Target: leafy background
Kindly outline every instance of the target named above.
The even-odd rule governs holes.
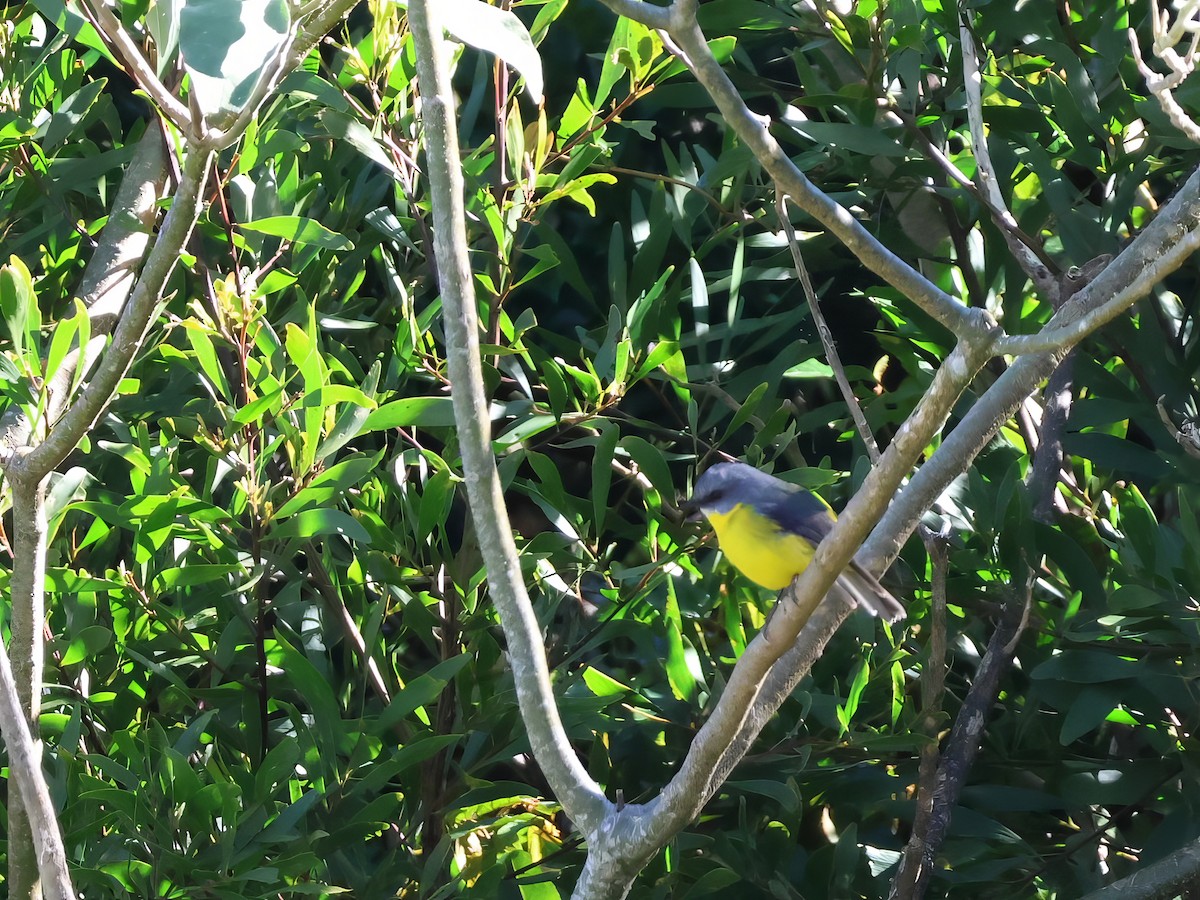
[[[584,853],[530,758],[460,483],[419,150],[412,43],[397,5],[367,2],[279,89],[244,142],[222,154],[215,188],[152,339],[114,406],[52,484],[47,681],[43,720],[48,769],[79,888],[89,897],[557,897],[567,892]],[[729,453],[845,501],[867,465],[810,323],[763,174],[655,35],[586,3],[514,3],[541,48],[547,93],[539,109],[489,54],[460,50],[455,74],[496,452],[570,736],[611,797],[644,800],[672,773],[739,651],[762,624],[772,599],[738,577],[674,508],[698,467]],[[1016,573],[1043,557],[1025,631],[941,856],[933,890],[944,896],[1077,896],[1200,837],[1195,777],[1196,465],[1155,410],[1158,397],[1178,424],[1193,416],[1195,267],[1186,266],[1132,313],[1089,340],[1077,358],[1060,509],[1042,522],[1024,485],[1038,433],[1034,416],[1012,422],[936,507],[952,525],[946,689],[932,711],[919,698],[929,652],[929,556],[912,540],[888,580],[910,607],[909,623],[891,631],[854,616],[703,816],[651,863],[634,896],[708,896],[736,883],[745,897],[882,897],[912,818],[918,754],[955,716]],[[932,0],[866,1],[822,21],[784,2],[714,0],[701,6],[701,25],[752,107],[781,118],[774,132],[803,170],[898,252],[970,304],[1003,311],[1010,332],[1041,326],[1052,312],[1031,291],[975,195],[948,181],[929,145],[972,175],[955,12]],[[1144,27],[1142,6],[977,5],[989,144],[1014,214],[1064,270],[1119,247],[1190,172],[1196,155],[1145,96],[1124,31]],[[135,142],[152,123],[144,101],[59,3],[9,5],[0,104],[0,217],[6,257],[0,306],[33,289],[41,321],[7,320],[3,384],[8,403],[26,402],[18,366],[72,310],[71,295]],[[825,235],[809,232],[802,246],[868,420],[883,441],[913,409],[952,339]],[[125,22],[146,22],[145,4],[122,3]]]

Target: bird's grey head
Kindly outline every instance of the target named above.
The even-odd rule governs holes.
[[[714,512],[727,514],[739,503],[760,507],[769,502],[778,501],[783,494],[790,493],[789,485],[747,464],[739,462],[723,462],[710,467],[696,481],[688,506],[706,513]]]

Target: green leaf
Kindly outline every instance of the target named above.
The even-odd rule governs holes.
[[[240,409],[233,418],[233,424],[243,426],[253,423],[260,426],[264,424],[264,415],[273,408],[279,406],[285,389],[281,386],[250,402]]]
[[[1136,660],[1122,658],[1111,654],[1085,650],[1067,650],[1034,668],[1030,677],[1036,680],[1049,680],[1076,683],[1100,683],[1138,677],[1146,673],[1145,668]]]
[[[328,397],[327,374],[318,343],[315,320],[315,309],[309,306],[307,328],[302,329],[294,323],[287,323],[285,333],[285,351],[302,376],[304,393],[301,409],[303,416],[303,428],[300,439],[298,471],[305,475],[311,471],[315,462],[317,448],[320,443],[325,410],[332,403]]]
[[[391,702],[381,715],[377,723],[377,733],[383,734],[389,731],[401,721],[420,707],[430,704],[438,698],[447,685],[471,660],[471,656],[464,653],[441,662],[422,674],[413,679],[393,697]]]
[[[97,654],[111,643],[113,636],[112,630],[108,627],[97,625],[84,627],[77,635],[72,637],[69,647],[63,655],[59,664],[65,666],[75,665]]]
[[[298,537],[307,539],[322,535],[337,534],[359,543],[370,544],[370,535],[359,521],[345,511],[334,509],[306,509],[288,517],[269,532],[270,538],[281,539]]]
[[[558,424],[558,417],[548,414],[534,414],[521,419],[516,422],[495,439],[492,443],[496,453],[503,453],[514,446],[554,427]]]
[[[1072,702],[1063,719],[1059,737],[1060,744],[1065,746],[1084,736],[1105,722],[1116,706],[1111,692],[1090,686],[1082,690]]]
[[[316,460],[323,463],[360,433],[373,410],[377,408],[374,398],[382,368],[376,362],[368,374],[360,398],[339,400],[347,404],[338,415],[333,427],[317,447]]]
[[[763,779],[741,779],[728,781],[725,787],[729,789],[749,792],[775,800],[787,813],[794,813],[800,809],[802,800],[794,782],[790,779],[783,783],[778,781]]]
[[[238,230],[283,238],[296,245],[311,245],[325,249],[336,250],[354,250],[354,244],[345,236],[329,229],[315,220],[300,216],[283,215],[267,217],[239,224]]]
[[[634,693],[634,689],[628,685],[624,684],[592,666],[587,666],[583,672],[583,679],[588,688],[598,697],[618,697]]]
[[[308,507],[331,505],[344,495],[351,487],[358,484],[371,473],[376,470],[383,454],[383,449],[371,457],[361,455],[350,457],[323,471],[308,485],[294,495],[277,510],[276,516],[281,519],[295,514]]]
[[[620,432],[616,425],[608,424],[602,430],[596,441],[595,453],[592,470],[592,496],[595,534],[603,534],[608,511],[609,496],[612,477],[612,464]]]
[[[334,767],[338,753],[338,736],[342,731],[342,715],[341,708],[334,694],[328,677],[317,669],[307,656],[276,634],[275,641],[283,656],[283,668],[284,677],[305,704],[305,711],[311,714],[322,756],[327,760],[327,766]]]
[[[184,331],[202,371],[207,380],[207,386],[216,399],[228,401],[232,399],[232,393],[223,369],[218,360],[211,336],[207,329],[197,321],[184,321]]]
[[[105,88],[108,79],[98,79],[88,83],[68,96],[57,110],[56,109],[47,124],[42,142],[43,149],[48,153],[56,148],[81,127],[88,113]]]
[[[157,62],[156,73],[161,77],[171,64],[172,58],[178,47],[180,26],[180,0],[151,0],[145,19],[147,28],[154,42]]]
[[[460,41],[497,56],[524,78],[527,91],[534,102],[540,104],[543,98],[543,77],[541,59],[526,27],[511,11],[476,0],[438,0],[443,9],[442,20],[447,30]]]
[[[6,324],[9,337],[16,352],[21,353],[26,345],[27,328],[31,322],[40,323],[40,313],[37,308],[37,299],[33,288],[32,277],[28,269],[20,258],[12,256],[8,265],[0,268],[0,312]]]
[[[698,690],[697,679],[692,670],[692,658],[696,654],[684,641],[682,633],[682,624],[674,589],[674,580],[667,579],[667,599],[665,619],[667,627],[667,650],[664,665],[669,683],[676,698],[690,702],[694,701]]]
[[[86,345],[90,337],[90,322],[87,309],[79,299],[74,299],[74,315],[60,321],[55,328],[49,345],[44,371],[47,382],[55,377],[67,356],[72,350]]]
[[[362,155],[379,166],[391,176],[398,179],[403,177],[383,146],[370,130],[359,120],[324,107],[318,114],[318,119],[330,134],[345,141]],[[390,211],[378,209],[367,215],[366,219],[379,228],[379,217],[382,213],[394,216]],[[389,235],[407,245],[411,245],[411,241],[402,233]]]
[[[900,143],[889,137],[886,131],[874,126],[843,123],[832,123],[798,119],[789,117],[784,121],[799,134],[816,143],[849,150],[866,156],[877,157],[904,157],[908,152]]]
[[[207,118],[219,113],[240,112],[249,101],[257,82],[275,67],[277,54],[284,48],[290,26],[287,3],[283,0],[184,0],[180,13],[179,45],[184,65],[188,71],[196,104]]]
[[[401,427],[451,427],[455,425],[452,402],[449,397],[414,397],[405,398],[387,403],[371,412],[367,417],[359,432],[361,434]]]
[[[641,471],[650,481],[660,496],[669,500],[675,496],[676,490],[671,474],[662,450],[656,447],[640,436],[634,435],[625,435],[618,444],[637,464]]]

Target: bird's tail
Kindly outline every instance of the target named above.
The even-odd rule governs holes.
[[[837,582],[854,600],[859,607],[890,623],[895,622],[905,617],[906,611],[902,604],[888,591],[879,582],[874,576],[855,561],[851,561],[850,565],[839,577]]]

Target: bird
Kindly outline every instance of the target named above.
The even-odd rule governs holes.
[[[818,544],[831,530],[837,518],[830,507],[820,498],[802,487],[784,481],[743,462],[721,462],[710,467],[697,479],[692,495],[684,506],[694,520],[701,512],[712,526],[724,555],[746,577],[765,588],[778,591],[785,588],[808,567]],[[905,608],[876,578],[853,559],[835,582],[862,608],[890,623],[905,617]]]

